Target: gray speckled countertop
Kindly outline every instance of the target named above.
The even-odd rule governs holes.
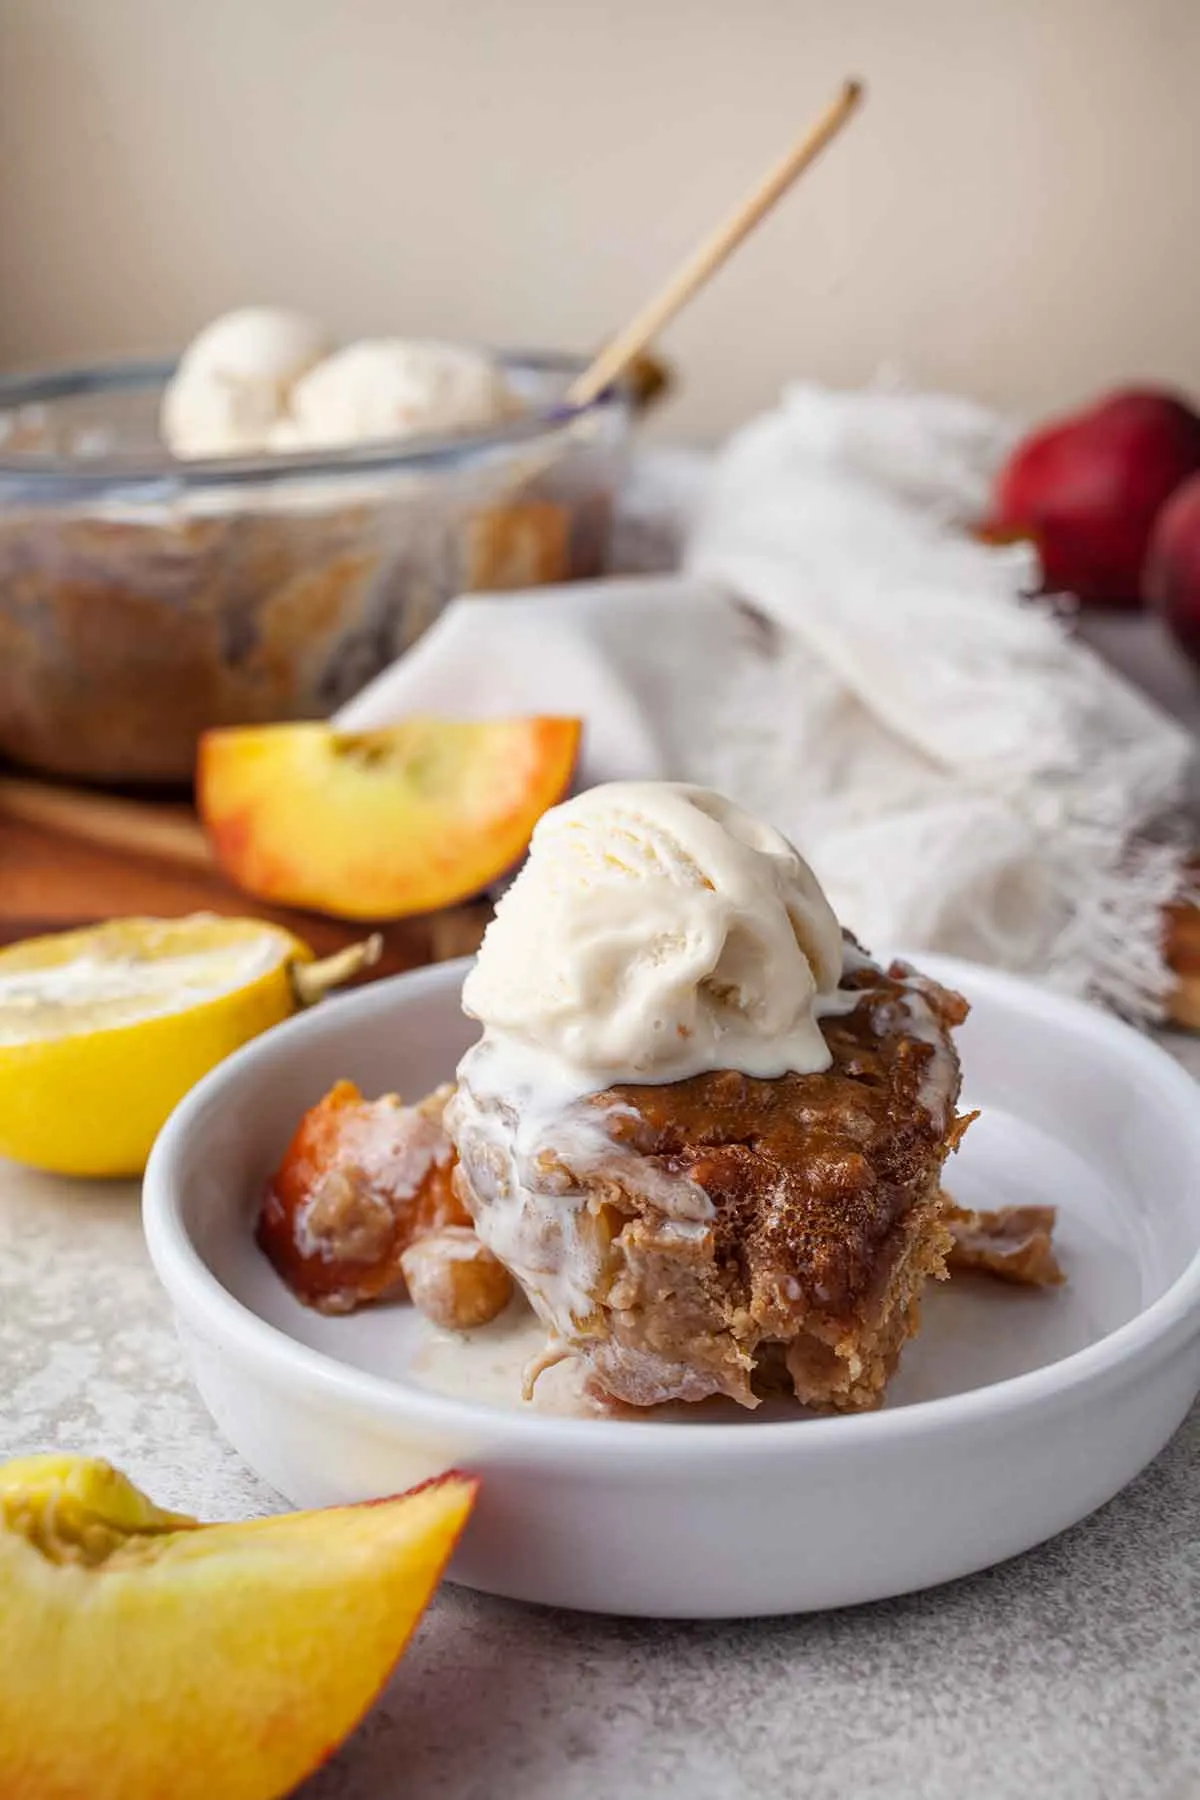
[[[701,1800],[1075,1800],[1195,1800],[1200,1783],[1200,1408],[1134,1486],[1078,1528],[1008,1565],[919,1596],[832,1614],[758,1623],[663,1625],[545,1612],[444,1587],[383,1702],[332,1763],[302,1789],[304,1800],[627,1800],[658,1794]],[[135,1189],[43,1181],[0,1166],[0,1457],[51,1447],[107,1454],[162,1502],[211,1518],[269,1512],[280,1502],[221,1442],[186,1379],[163,1299],[142,1248]],[[1200,1075],[1200,1040],[1170,1045]]]

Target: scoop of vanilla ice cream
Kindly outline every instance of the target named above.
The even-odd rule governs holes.
[[[272,433],[272,447],[281,450],[335,447],[396,438],[415,433],[451,432],[485,427],[520,410],[500,370],[484,355],[472,349],[438,341],[381,339],[351,343],[312,368],[292,391],[288,415]]]
[[[839,986],[843,942],[837,919],[809,867],[786,839],[710,790],[675,783],[617,783],[595,788],[545,814],[535,831],[527,864],[499,905],[463,991],[464,1009],[483,1023],[487,1036],[536,1054],[564,1087],[586,1094],[618,1082],[663,1083],[726,1067],[759,1077],[824,1070],[831,1058],[818,1022],[822,1004]]]
[[[248,307],[225,314],[202,330],[183,353],[175,374],[163,394],[159,429],[174,455],[187,458],[254,453],[266,449],[271,432],[285,412],[293,385],[327,354],[332,340],[322,326],[300,313],[265,307]]]

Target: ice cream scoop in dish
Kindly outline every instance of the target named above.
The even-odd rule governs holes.
[[[272,431],[285,412],[291,392],[302,377],[333,349],[331,336],[320,324],[302,314],[275,307],[245,307],[213,319],[189,344],[163,394],[159,422],[164,440],[176,456],[203,458],[252,454],[269,448]]]
[[[474,348],[438,341],[391,338],[359,341],[342,348],[306,372],[290,392],[288,407],[271,434],[268,446],[276,450],[319,449],[398,439],[418,433],[459,433],[483,430],[520,415],[522,403],[495,361]]]
[[[327,329],[302,314],[284,308],[248,306],[222,316],[205,327],[189,345],[163,395],[159,418],[163,437],[175,456],[187,459],[329,450],[397,440],[410,436],[484,431],[521,414],[522,404],[501,363],[477,348],[434,340],[395,337],[359,340],[337,347]]]
[[[835,997],[845,960],[841,928],[813,873],[786,838],[711,790],[670,782],[626,782],[596,787],[545,813],[535,830],[529,860],[501,903],[464,990],[464,1004],[497,1052],[537,1067],[540,1081],[575,1099],[620,1082],[673,1082],[721,1068],[764,1077],[823,1071],[832,1059],[820,1026],[821,1015],[844,1009]]]

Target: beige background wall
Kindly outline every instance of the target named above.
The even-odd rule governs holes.
[[[668,339],[688,378],[670,426],[701,434],[727,426],[796,372],[856,382],[890,359],[916,375],[1026,408],[1059,404],[1118,377],[1156,377],[1200,387],[1200,0],[0,0],[0,361],[10,364],[172,346],[217,310],[251,298],[303,304],[347,332],[398,330],[585,347],[600,336],[826,100],[843,73],[862,73],[873,91],[862,119]]]

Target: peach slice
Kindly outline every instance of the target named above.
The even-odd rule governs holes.
[[[405,1288],[402,1257],[416,1240],[447,1226],[467,1227],[472,1222],[452,1183],[454,1152],[441,1120],[450,1089],[442,1088],[414,1107],[405,1107],[394,1094],[367,1101],[353,1083],[342,1080],[304,1114],[280,1165],[267,1186],[258,1222],[257,1241],[283,1280],[303,1303],[331,1313],[346,1312]]]
[[[171,1796],[171,1800],[274,1800],[323,1762],[361,1719],[389,1677],[438,1583],[473,1504],[476,1483],[454,1474],[391,1500],[212,1526],[158,1508],[105,1462],[48,1455],[0,1467],[0,1793],[14,1800],[128,1800],[132,1796]]]
[[[198,755],[197,800],[217,861],[238,886],[266,901],[312,908],[347,919],[383,919],[430,911],[467,899],[504,874],[521,858],[538,818],[567,791],[582,731],[578,719],[547,717],[469,723],[415,716],[392,728],[347,733],[321,723],[220,729],[204,734]]]

